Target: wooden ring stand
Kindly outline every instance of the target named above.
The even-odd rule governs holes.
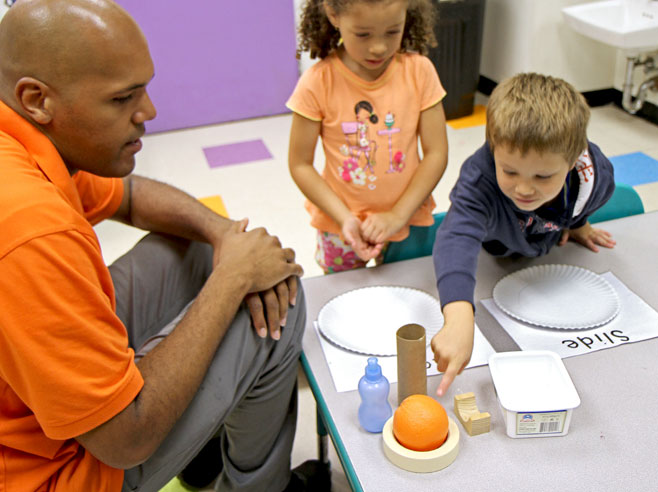
[[[395,438],[393,432],[393,416],[385,424],[382,432],[384,453],[389,460],[397,466],[408,471],[424,473],[438,471],[448,466],[456,459],[459,449],[459,438],[460,434],[458,426],[452,419],[448,418],[449,424],[448,436],[445,442],[438,448],[434,450],[421,452],[408,449],[402,446]]]

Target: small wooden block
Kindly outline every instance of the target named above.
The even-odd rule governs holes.
[[[474,392],[470,392],[454,396],[454,412],[458,419],[462,424],[469,435],[473,436],[485,433],[490,431],[490,415],[487,411],[483,413],[478,410],[475,400]]]

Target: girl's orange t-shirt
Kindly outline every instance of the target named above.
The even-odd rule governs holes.
[[[289,109],[311,120],[321,122],[321,135],[325,158],[322,176],[355,216],[363,221],[369,214],[391,210],[406,188],[420,162],[418,128],[421,112],[439,103],[446,94],[433,64],[427,57],[414,53],[397,53],[380,77],[374,81],[367,81],[354,74],[334,53],[311,67],[303,74],[287,103]],[[407,237],[410,225],[433,225],[432,212],[436,204],[430,195],[402,230],[390,238],[397,242]],[[311,215],[311,225],[321,231],[341,233],[338,224],[311,202],[307,201],[305,206]]]

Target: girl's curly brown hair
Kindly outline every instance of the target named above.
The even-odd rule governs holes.
[[[324,58],[337,48],[340,34],[331,24],[325,12],[324,1],[339,15],[356,2],[378,3],[383,0],[307,0],[303,7],[299,29],[299,45],[297,51],[297,59],[305,51],[310,51],[310,58]],[[414,51],[426,55],[429,48],[437,45],[434,33],[434,26],[437,14],[431,0],[408,0],[406,19],[400,52]]]

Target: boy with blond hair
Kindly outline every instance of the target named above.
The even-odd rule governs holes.
[[[500,83],[492,93],[487,108],[486,143],[464,162],[457,182],[450,194],[451,206],[437,233],[433,254],[438,290],[445,321],[444,326],[431,343],[438,369],[445,373],[436,392],[440,397],[469,362],[473,346],[474,318],[474,292],[478,254],[481,246],[492,255],[536,257],[546,254],[555,244],[562,245],[570,238],[597,252],[599,246],[611,248],[616,244],[609,233],[591,226],[587,218],[608,201],[615,188],[612,165],[597,146],[587,140],[586,130],[590,114],[586,101],[572,86],[563,80],[534,73],[521,73]]]

